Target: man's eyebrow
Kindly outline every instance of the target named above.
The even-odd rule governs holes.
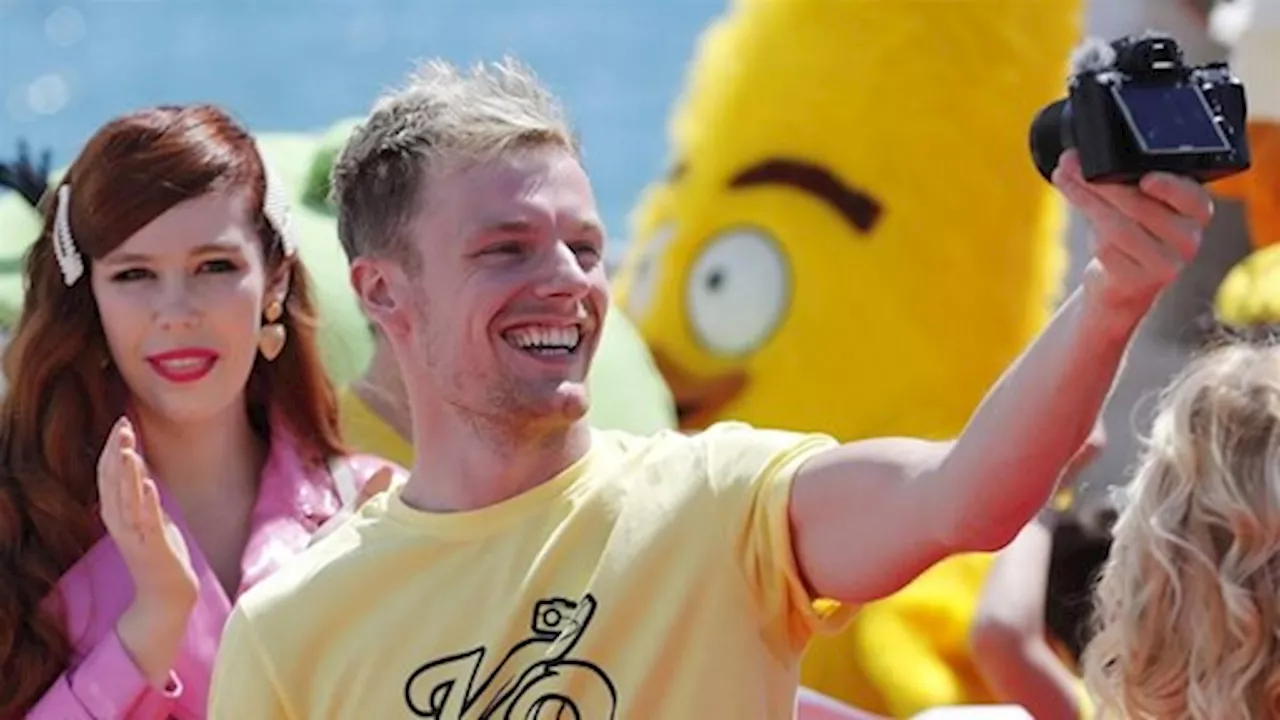
[[[484,233],[492,233],[528,234],[536,231],[536,226],[532,222],[521,219],[496,219],[483,223],[480,228]]]
[[[729,187],[735,189],[767,185],[779,185],[794,188],[821,200],[832,208],[860,233],[868,233],[877,225],[883,213],[883,205],[868,193],[845,183],[824,167],[808,161],[784,158],[768,158],[752,165],[735,175],[729,182]]]
[[[514,235],[531,235],[539,232],[539,226],[536,222],[525,219],[512,218],[495,220],[481,225],[481,232],[488,234],[508,233]],[[589,216],[576,221],[574,225],[574,231],[602,235],[606,234],[602,219],[594,216]]]

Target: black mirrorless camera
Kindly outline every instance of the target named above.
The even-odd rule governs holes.
[[[1049,179],[1061,153],[1072,146],[1078,150],[1085,180],[1102,183],[1133,184],[1150,171],[1166,171],[1205,182],[1242,172],[1251,166],[1245,127],[1247,109],[1244,86],[1223,62],[1188,68],[1176,40],[1164,34],[1148,33],[1084,47],[1074,59],[1068,96],[1043,108],[1032,122],[1030,137],[1032,157],[1041,175]]]

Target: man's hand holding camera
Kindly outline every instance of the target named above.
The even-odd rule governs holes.
[[[1213,203],[1208,191],[1193,179],[1160,172],[1146,174],[1137,186],[1087,183],[1082,175],[1078,154],[1073,150],[1064,153],[1053,175],[1053,183],[1088,220],[1093,230],[1093,257],[1085,271],[1082,281],[1088,311],[1097,313],[1096,320],[1115,327],[1119,332],[1130,332],[1144,316],[1158,295],[1195,256],[1204,230],[1213,216]]]

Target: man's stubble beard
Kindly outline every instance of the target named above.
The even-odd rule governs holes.
[[[424,370],[434,376],[440,399],[475,432],[512,442],[531,436],[541,435],[558,426],[571,424],[585,416],[589,408],[589,397],[586,377],[582,381],[582,408],[565,408],[565,402],[577,405],[578,401],[557,397],[549,402],[544,388],[526,387],[526,382],[508,375],[502,367],[496,365],[479,372],[464,358],[455,358],[451,368],[441,371],[449,347],[457,347],[457,342],[449,342],[432,331],[430,305],[424,294],[419,289],[414,291],[414,308],[421,331],[415,352]],[[461,388],[476,388],[478,378],[483,389],[483,399],[469,396]],[[479,378],[475,376],[480,372],[485,374]]]
[[[478,371],[462,357],[447,358],[445,354],[450,347],[457,347],[458,343],[438,336],[432,327],[430,305],[424,294],[416,289],[414,293],[414,310],[420,330],[414,353],[422,369],[431,375],[440,400],[476,432],[486,435],[516,435],[536,417],[518,382],[502,375],[500,369],[493,368],[488,371]],[[485,389],[482,398],[474,398],[461,388],[474,388],[478,385]],[[444,363],[450,359],[456,362]],[[483,372],[488,376],[479,376]]]

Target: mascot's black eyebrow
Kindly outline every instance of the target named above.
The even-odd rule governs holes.
[[[754,164],[735,175],[729,182],[729,187],[735,189],[767,185],[779,185],[794,188],[821,200],[830,206],[856,229],[862,233],[869,233],[881,219],[883,207],[880,202],[864,191],[849,186],[824,167],[807,161],[782,158],[769,158]]]

